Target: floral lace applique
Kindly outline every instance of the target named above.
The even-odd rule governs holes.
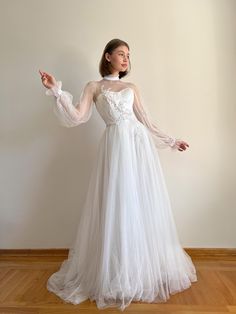
[[[134,113],[130,108],[127,108],[127,104],[125,100],[124,99],[120,99],[120,97],[117,97],[125,88],[119,91],[111,91],[111,88],[110,88],[105,89],[103,84],[101,87],[101,88],[102,93],[106,98],[110,106],[109,110],[110,114],[112,113],[112,109],[114,109],[116,113],[116,119],[108,125],[115,124],[119,123],[121,120],[127,119],[131,119],[135,120]],[[112,115],[112,116],[114,120],[114,115]]]

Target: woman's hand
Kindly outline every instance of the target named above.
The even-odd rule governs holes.
[[[43,72],[39,70],[39,72],[41,76],[42,84],[47,88],[51,88],[56,85],[56,80],[53,76],[48,74],[49,73]]]
[[[187,144],[189,143],[185,143],[187,142],[181,140],[177,140],[176,143],[177,144],[175,144],[179,151],[187,150],[185,149],[190,146]]]

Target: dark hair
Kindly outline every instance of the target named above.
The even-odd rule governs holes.
[[[124,41],[116,38],[111,40],[106,44],[106,45],[103,52],[102,57],[99,63],[99,71],[102,77],[103,77],[106,75],[112,74],[111,73],[110,68],[110,64],[105,57],[105,55],[108,51],[109,54],[111,54],[113,50],[120,46],[126,46],[129,50],[129,44]],[[129,59],[129,68],[125,71],[120,71],[119,74],[119,78],[121,78],[127,75],[129,72],[131,68],[131,64]]]

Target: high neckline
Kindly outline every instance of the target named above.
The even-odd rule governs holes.
[[[114,76],[111,74],[107,75],[106,74],[103,78],[103,79],[110,80],[120,80],[119,75]]]

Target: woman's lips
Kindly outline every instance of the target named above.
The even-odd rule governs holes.
[[[122,64],[123,67],[127,67],[127,64]]]

